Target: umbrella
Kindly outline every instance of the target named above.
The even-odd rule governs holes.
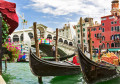
[[[6,23],[10,26],[9,33],[10,34],[18,27],[18,23],[19,23],[18,17],[16,13],[16,4],[14,3],[2,0],[0,0],[0,11],[2,15],[4,20],[8,22]]]

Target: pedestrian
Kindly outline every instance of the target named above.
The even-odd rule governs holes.
[[[55,46],[53,44],[52,49],[53,53],[53,57],[55,57]]]

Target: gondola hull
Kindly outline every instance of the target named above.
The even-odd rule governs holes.
[[[115,77],[118,75],[117,70],[115,66],[108,66],[96,63],[91,60],[85,56],[79,48],[78,49],[79,58],[80,62],[81,70],[83,74],[85,81],[89,84],[91,84],[101,81]]]
[[[80,71],[80,66],[77,66],[71,63],[59,61],[59,62],[52,61],[48,61],[44,60],[38,58],[34,53],[30,52],[29,62],[31,69],[32,73],[36,76],[58,76],[69,75],[78,74],[82,71]]]

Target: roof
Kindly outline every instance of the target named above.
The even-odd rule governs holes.
[[[120,48],[115,48],[117,49],[108,49],[108,51],[120,51]]]
[[[108,15],[106,16],[100,17],[103,18],[113,16],[115,15]]]

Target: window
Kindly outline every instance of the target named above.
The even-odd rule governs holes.
[[[104,28],[102,28],[102,32],[104,32]]]
[[[78,40],[78,43],[80,43],[80,40]]]
[[[116,20],[115,23],[116,24],[117,24]]]
[[[95,36],[96,38],[96,33]]]
[[[85,39],[84,42],[85,44]]]
[[[83,31],[85,31],[85,28],[83,28]]]
[[[113,44],[112,42],[111,47],[114,47],[114,43]]]
[[[94,43],[94,41],[91,42]]]
[[[90,37],[89,33],[88,35],[88,39]]]
[[[107,48],[111,47],[110,46],[108,42],[107,44]]]
[[[96,31],[96,28],[94,28],[94,31]]]
[[[113,29],[115,28],[111,27],[111,31],[113,31]]]
[[[88,31],[90,30],[89,28]]]
[[[111,40],[114,40],[114,35],[112,35],[111,38]]]
[[[79,33],[80,32],[79,28],[77,32]]]
[[[80,35],[78,33],[78,38],[80,38]]]
[[[102,38],[102,41],[106,40],[105,39],[104,35]]]
[[[102,26],[104,26],[104,23],[102,23]]]
[[[85,33],[83,33],[83,37],[85,37]]]
[[[100,44],[102,42],[100,39]]]
[[[119,26],[117,26],[117,32],[119,32]]]
[[[99,30],[102,30],[101,26],[100,28],[99,26]]]
[[[117,31],[117,26],[115,26],[115,31]]]
[[[113,24],[113,22],[110,23]]]

